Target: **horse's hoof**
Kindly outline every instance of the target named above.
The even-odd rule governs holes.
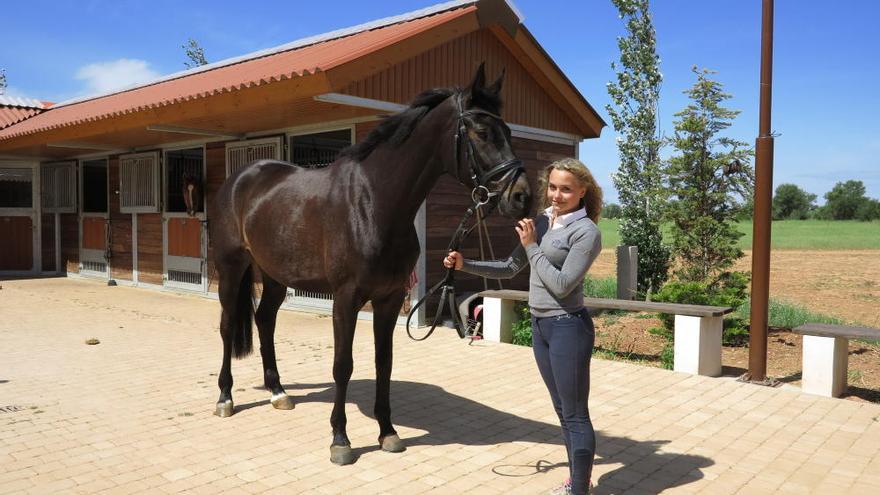
[[[222,418],[229,417],[233,415],[233,402],[230,400],[226,401],[217,403],[214,415]]]
[[[392,434],[379,439],[379,442],[383,451],[395,453],[404,452],[406,448],[403,442],[397,434]]]
[[[271,398],[271,402],[272,406],[276,409],[283,410],[292,410],[295,406],[293,400],[286,394],[279,394]]]
[[[330,449],[331,451],[331,455],[330,459],[333,464],[340,465],[345,465],[352,464],[355,459],[353,449],[349,446],[341,446],[331,445]]]

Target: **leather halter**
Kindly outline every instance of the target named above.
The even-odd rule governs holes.
[[[479,208],[489,203],[492,199],[511,187],[525,170],[521,160],[514,158],[502,162],[484,172],[477,163],[477,155],[473,141],[467,136],[467,116],[484,115],[503,121],[499,115],[480,109],[463,110],[460,95],[456,100],[459,113],[458,120],[458,127],[455,137],[454,155],[456,164],[455,173],[446,170],[464,185],[466,183],[460,178],[461,158],[460,144],[462,140],[466,141],[465,156],[471,171],[470,179],[473,186],[471,196],[473,203],[466,211],[448,246],[448,252],[458,251],[462,242],[479,223],[466,227],[467,223]],[[441,318],[445,307],[449,307],[454,327],[461,339],[467,336],[463,323],[456,309],[454,281],[455,268],[447,268],[445,277],[431,288],[426,293],[411,309],[407,317],[406,326],[407,333],[411,339],[418,341],[425,340],[433,333]],[[417,310],[437,289],[441,290],[440,302],[431,326],[425,335],[419,338],[414,337],[410,329],[410,321]],[[490,191],[487,185],[500,176],[500,183],[497,191]],[[484,217],[495,207],[494,202]]]

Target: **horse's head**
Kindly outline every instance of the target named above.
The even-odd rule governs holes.
[[[198,178],[190,174],[183,175],[182,186],[182,193],[187,213],[190,217],[194,217],[200,208],[201,194]]]
[[[456,169],[449,172],[466,186],[472,187],[474,199],[486,202],[491,209],[497,206],[502,214],[519,219],[528,215],[531,208],[532,195],[523,164],[512,151],[510,129],[500,116],[500,93],[504,72],[492,85],[486,86],[484,66],[481,64],[470,86],[454,97],[458,112],[458,127],[456,141]]]

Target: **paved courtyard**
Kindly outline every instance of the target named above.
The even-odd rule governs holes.
[[[297,404],[293,411],[273,410],[263,389],[259,353],[233,363],[236,415],[223,420],[212,415],[222,347],[218,333],[219,302],[207,298],[101,284],[79,279],[0,280],[0,493],[344,493],[543,494],[566,477],[564,453],[555,417],[528,348],[481,342],[469,346],[449,330],[440,330],[425,342],[411,342],[402,327],[396,332],[392,400],[393,419],[408,448],[403,454],[384,453],[376,445],[378,427],[373,418],[373,352],[370,322],[359,322],[355,346],[355,369],[348,404],[349,435],[358,457],[353,465],[341,467],[329,463],[332,344],[331,321],[327,317],[284,311],[279,316],[276,338],[282,382]],[[880,494],[880,406],[804,395],[794,388],[774,389],[596,359],[592,366],[591,414],[600,439],[593,477],[597,493],[698,493],[719,494],[805,493]],[[99,345],[85,345],[89,338],[101,340]]]

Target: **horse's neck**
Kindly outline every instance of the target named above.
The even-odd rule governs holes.
[[[418,210],[439,178],[444,172],[446,162],[452,159],[454,152],[454,134],[448,123],[450,119],[447,111],[439,114],[426,116],[424,121],[417,126],[407,140],[397,148],[390,149],[384,147],[369,157],[363,164],[370,170],[375,189],[382,192],[376,200],[388,203],[395,215],[404,215],[414,219]]]

